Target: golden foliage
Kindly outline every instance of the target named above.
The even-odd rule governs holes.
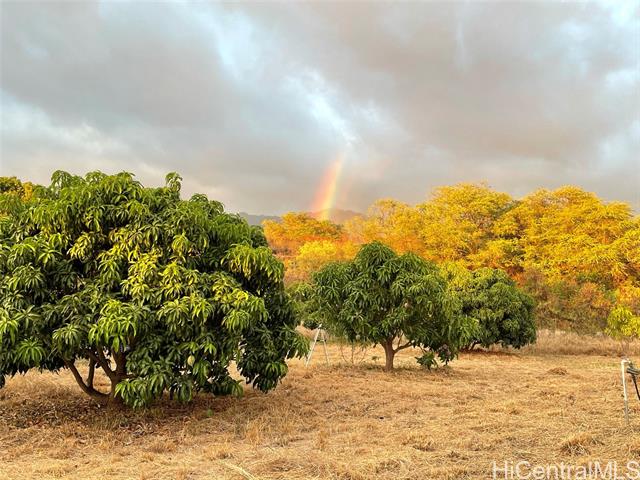
[[[290,255],[296,253],[299,247],[308,242],[322,240],[332,240],[336,241],[342,239],[342,227],[324,219],[324,221],[318,220],[305,213],[296,213],[292,212],[284,215],[280,221],[265,220],[263,223],[264,231],[271,247],[276,253],[283,255]]]
[[[327,240],[314,240],[304,244],[299,248],[298,253],[293,259],[288,262],[288,279],[292,281],[300,281],[308,279],[312,273],[319,270],[327,264],[336,261],[342,261],[352,259],[359,249],[359,246],[351,242],[334,242]]]
[[[640,288],[640,219],[634,216],[629,205],[617,202],[605,202],[594,194],[571,185],[552,190],[541,189],[517,200],[484,184],[464,183],[437,188],[426,202],[413,206],[393,199],[379,199],[368,210],[366,215],[356,217],[341,225],[318,221],[305,214],[286,214],[280,222],[265,222],[265,233],[270,245],[287,263],[287,280],[304,280],[314,270],[331,261],[347,259],[355,255],[358,245],[378,240],[400,253],[413,252],[436,262],[454,261],[468,268],[491,267],[505,270],[531,293],[539,302],[538,315],[542,325],[592,330],[603,328],[609,313],[615,304],[626,304],[629,292]]]

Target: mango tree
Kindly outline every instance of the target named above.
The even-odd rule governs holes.
[[[456,315],[457,307],[455,300],[448,294],[446,282],[434,264],[410,253],[399,256],[392,250],[378,241],[363,246],[353,261],[332,263],[315,273],[311,283],[304,292],[298,291],[298,295],[310,302],[304,310],[310,312],[311,322],[320,323],[334,334],[345,337],[348,341],[382,346],[385,352],[385,370],[393,370],[395,353],[410,347],[421,347],[425,353],[418,361],[429,368],[436,362],[436,357],[446,363],[455,357],[460,347],[466,343],[474,324],[466,317]]]
[[[534,318],[534,301],[530,296],[520,290],[512,279],[503,271],[497,269],[483,268],[472,271],[456,264],[449,264],[443,268],[443,273],[448,281],[449,291],[459,300],[460,314],[477,323],[478,327],[473,333],[466,348],[472,348],[478,345],[486,347],[496,344],[518,348],[536,341],[536,328]]]
[[[270,251],[260,229],[249,225],[239,217],[225,213],[221,204],[196,194],[189,200],[180,200],[180,176],[169,173],[165,187],[147,189],[126,172],[110,176],[95,171],[83,178],[56,171],[48,188],[41,189],[28,202],[5,202],[0,214],[0,387],[6,377],[32,369],[56,371],[67,368],[85,393],[103,402],[122,402],[135,407],[146,405],[167,391],[182,401],[189,401],[198,390],[215,394],[240,394],[242,384],[230,375],[229,366],[233,360],[246,382],[263,391],[271,390],[287,372],[286,359],[304,354],[307,342],[295,331],[297,320],[283,284],[283,266]],[[108,391],[101,391],[95,384],[95,374],[101,369],[111,383]],[[86,364],[86,376],[82,375],[79,363]]]

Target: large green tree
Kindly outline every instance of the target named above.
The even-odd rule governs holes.
[[[313,275],[313,280],[304,296],[311,303],[305,310],[311,313],[312,319],[326,327],[332,332],[353,342],[381,345],[385,351],[385,370],[393,370],[394,358],[397,352],[412,346],[422,348],[425,353],[420,362],[431,366],[437,357],[445,363],[454,358],[460,347],[466,343],[476,325],[467,317],[456,315],[457,307],[453,298],[448,295],[446,282],[434,264],[411,253],[400,255],[378,241],[363,246],[353,261],[329,264]]]
[[[241,393],[241,384],[229,374],[229,363],[235,360],[240,376],[263,392],[273,388],[287,372],[286,359],[306,352],[306,342],[295,330],[297,323],[290,300],[284,291],[282,263],[273,256],[260,229],[252,227],[239,217],[224,213],[222,205],[199,194],[186,201],[180,198],[180,176],[169,173],[165,188],[145,188],[127,172],[109,176],[95,171],[83,178],[56,171],[48,188],[30,200],[13,204],[8,214],[0,217],[0,383],[6,377],[32,369],[49,370],[69,369],[83,391],[102,402],[121,401],[135,407],[147,404],[167,391],[182,401],[189,401],[198,390],[218,394]],[[100,391],[93,380],[100,369],[110,380],[110,391]],[[79,361],[86,361],[89,367],[84,377],[78,367]]]
[[[448,282],[449,291],[458,298],[461,307],[460,314],[477,322],[477,328],[470,339],[469,348],[478,345],[486,347],[496,344],[520,348],[536,340],[536,328],[534,318],[534,302],[532,298],[520,290],[512,279],[504,272],[497,269],[483,268],[472,271],[455,264],[449,264],[443,270]]]

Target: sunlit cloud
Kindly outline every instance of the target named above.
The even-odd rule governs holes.
[[[271,213],[320,207],[328,197],[332,207],[362,210],[376,198],[392,196],[411,203],[419,202],[436,185],[485,180],[493,187],[516,195],[567,183],[578,184],[610,200],[625,200],[640,209],[640,67],[638,2],[536,3],[285,4],[57,3],[3,3],[1,21],[0,173],[46,183],[52,171],[59,168],[80,172],[92,169],[134,171],[144,183],[160,183],[168,170],[183,174],[186,195],[199,191],[224,202],[230,210]],[[317,185],[330,175],[338,179],[330,196]],[[336,158],[342,158],[339,175],[335,175]]]

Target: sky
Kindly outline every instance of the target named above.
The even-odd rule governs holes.
[[[22,2],[0,1],[0,173],[47,185],[52,172],[60,168],[80,175],[92,170],[133,172],[145,185],[161,185],[168,171],[181,173],[185,195],[200,192],[224,203],[228,210],[270,214],[329,206],[362,211],[377,198],[392,197],[411,203],[424,201],[435,186],[482,181],[517,198],[537,189],[576,184],[609,200],[627,201],[640,212],[640,1],[592,2],[285,3],[71,2]]]

